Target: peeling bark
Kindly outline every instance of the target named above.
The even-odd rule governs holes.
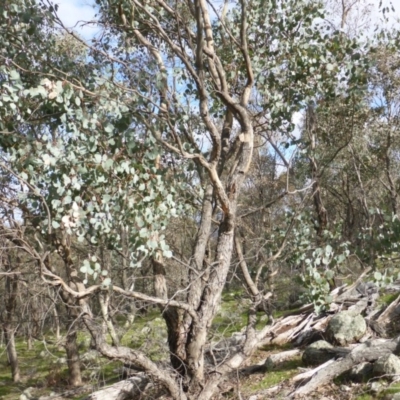
[[[168,341],[171,364],[173,367],[179,374],[184,375],[186,370],[185,361],[186,363],[185,341],[184,343],[185,336],[182,323],[182,312],[178,309],[176,307],[159,305],[163,317],[167,325]],[[158,261],[154,257],[153,260],[154,286],[156,296],[163,299],[168,299],[167,285],[165,275],[165,268],[162,262],[161,254],[157,254]]]
[[[82,384],[81,371],[79,355],[79,352],[77,344],[77,334],[76,330],[74,330],[66,335],[66,342],[65,346],[69,376],[69,384],[72,386],[78,386]]]

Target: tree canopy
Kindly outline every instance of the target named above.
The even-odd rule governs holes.
[[[303,300],[312,302],[318,314],[332,301],[329,295],[337,277],[349,269],[355,276],[366,264],[374,267],[374,279],[382,284],[394,276],[399,234],[398,209],[399,92],[398,31],[383,29],[368,37],[357,29],[365,20],[351,18],[356,6],[344,1],[339,13],[335,4],[309,0],[246,0],[218,2],[203,0],[95,0],[96,24],[100,32],[88,41],[64,26],[55,6],[48,1],[14,0],[0,5],[0,34],[4,42],[0,50],[0,182],[1,236],[6,279],[16,285],[3,289],[10,300],[1,321],[9,338],[15,334],[11,316],[17,308],[18,274],[32,271],[31,283],[49,288],[56,310],[65,315],[66,347],[71,385],[82,384],[77,337],[79,330],[88,331],[97,350],[105,357],[137,367],[175,399],[212,399],[221,383],[248,360],[268,330],[268,325],[259,330],[257,311],[268,293],[279,303],[274,282],[286,285],[294,276],[304,287]],[[156,305],[168,331],[169,363],[160,363],[142,350],[121,345],[119,329],[109,312],[122,313],[122,304]],[[211,340],[212,324],[218,312],[224,291],[231,290],[231,282],[250,298],[244,340],[232,355],[215,364],[206,355]],[[12,368],[15,380],[19,379],[17,361]],[[301,116],[302,124],[294,124],[294,116]],[[280,279],[272,278],[281,270]]]

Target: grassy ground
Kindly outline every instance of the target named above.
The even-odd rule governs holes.
[[[62,346],[57,346],[55,338],[50,334],[46,336],[46,341],[33,341],[32,349],[28,350],[27,343],[23,338],[17,337],[16,344],[22,381],[15,385],[12,380],[5,347],[0,347],[0,399],[9,400],[15,400],[28,388],[32,388],[32,392],[36,397],[55,391],[59,392],[68,389],[68,374],[65,357],[65,352]],[[121,340],[121,345],[143,350],[156,362],[166,356],[166,334],[165,325],[158,313],[149,313],[144,317],[137,317],[132,328],[126,331]],[[85,333],[81,332],[78,337],[78,342],[82,359],[82,376],[85,384],[91,384],[95,387],[112,383],[120,379],[119,373],[122,366],[120,362],[112,362],[100,356],[95,352],[89,350],[90,337]],[[82,399],[82,395],[75,398]]]
[[[31,393],[37,396],[48,394],[52,391],[57,391],[68,390],[68,374],[65,359],[65,353],[64,349],[48,342],[33,341],[32,350],[28,350],[26,342],[22,338],[17,338],[16,342],[19,364],[21,372],[22,381],[16,385],[11,381],[10,369],[7,363],[6,349],[4,347],[0,349],[0,399],[8,400],[17,399],[22,392],[28,388],[33,388]],[[113,371],[118,367],[118,363],[114,363],[99,357],[82,361],[84,383],[95,382],[104,383],[108,381],[117,374]],[[54,343],[55,339],[49,336],[47,340]],[[82,348],[81,353],[86,349]],[[84,339],[83,334],[80,339]]]
[[[57,346],[54,337],[47,335],[46,342],[35,341],[31,350],[28,350],[26,342],[20,337],[16,341],[22,380],[18,385],[13,383],[10,376],[10,370],[7,364],[6,349],[0,347],[0,399],[9,400],[17,399],[26,388],[32,388],[32,395],[37,396],[48,394],[53,391],[61,392],[69,389],[67,369],[65,361],[65,351],[61,346]],[[160,361],[168,357],[166,342],[167,337],[164,321],[160,318],[159,313],[155,311],[143,316],[137,316],[132,327],[125,332],[121,340],[122,345],[141,350],[147,354],[155,361]],[[227,399],[238,399],[238,391],[245,398],[257,392],[288,381],[292,377],[300,372],[303,367],[301,357],[280,364],[275,370],[244,377],[238,377],[235,383],[236,389],[223,395]],[[110,361],[98,356],[96,352],[90,352],[88,348],[90,339],[86,333],[80,333],[78,340],[80,347],[80,353],[83,357],[82,364],[84,382],[94,388],[118,381],[120,377],[121,363]],[[247,321],[246,309],[248,300],[242,298],[241,293],[230,293],[224,295],[220,311],[215,319],[211,330],[212,340],[217,340],[223,337],[228,337],[244,328]],[[325,387],[322,392],[317,394],[315,398],[326,396],[332,399],[367,400],[387,398],[388,395],[400,391],[400,384],[386,389],[379,396],[369,393],[365,385],[355,385],[346,381],[346,377],[342,377],[334,383]],[[248,365],[255,364],[265,359],[271,354],[287,350],[288,346],[281,347],[269,346],[257,351]],[[258,328],[264,326],[269,319],[260,312],[258,320]],[[387,304],[393,299],[388,297],[384,299]],[[82,399],[86,396],[79,395],[74,400]],[[125,321],[118,321],[122,327]],[[350,386],[350,392],[343,389]],[[85,358],[88,353],[91,357]]]

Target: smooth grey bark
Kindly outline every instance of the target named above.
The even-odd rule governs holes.
[[[100,293],[99,296],[99,300],[101,312],[103,317],[103,321],[105,325],[107,331],[110,335],[112,342],[113,346],[118,346],[119,344],[119,339],[117,333],[116,333],[114,325],[109,314],[109,307],[110,297],[109,293]]]
[[[56,339],[58,340],[61,338],[60,327],[60,320],[59,315],[58,313],[56,304],[54,304],[53,311],[54,320],[55,332]]]
[[[15,342],[15,321],[13,324],[13,319],[15,319],[15,313],[17,304],[18,288],[18,274],[13,274],[11,275],[7,275],[5,279],[5,286],[6,292],[5,299],[5,312],[3,318],[3,328],[7,349],[7,354],[10,365],[13,382],[19,382],[21,379],[17,352]],[[8,265],[8,269],[11,270],[12,262],[11,257],[9,254],[7,257],[6,265]]]
[[[3,328],[4,330],[4,334],[6,342],[7,350],[7,354],[8,360],[10,364],[12,379],[15,383],[19,382],[21,379],[17,353],[15,343],[15,332],[10,323],[5,323]]]

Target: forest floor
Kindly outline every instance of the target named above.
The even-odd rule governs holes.
[[[241,379],[235,392],[231,395],[230,399],[248,399],[259,392],[277,385],[281,385],[283,389],[281,393],[275,393],[267,398],[277,400],[286,398],[287,393],[295,389],[295,387],[290,385],[289,380],[296,375],[308,369],[304,365],[299,354],[299,356],[291,360],[281,363],[278,368],[271,371],[256,373]],[[388,386],[387,381],[378,381],[382,388],[378,394],[371,389],[370,382],[364,383],[355,383],[344,376],[341,376],[330,384],[320,388],[311,395],[307,395],[307,399],[324,400],[391,400],[395,393],[400,393],[400,384],[398,383]],[[257,363],[272,354],[282,352],[282,347],[275,347],[258,351],[254,356],[250,363]],[[285,347],[285,350],[290,349],[290,347]]]
[[[17,349],[22,380],[18,385],[12,382],[8,365],[5,346],[0,347],[0,399],[15,400],[28,390],[29,394],[26,398],[35,398],[55,392],[60,393],[71,389],[68,385],[65,353],[61,345],[57,343],[53,335],[49,333],[40,340],[33,340],[31,350],[28,349],[26,341],[17,337]],[[284,390],[268,397],[275,399],[285,398],[286,389],[290,389],[289,382],[290,378],[306,370],[300,356],[282,363],[275,369],[246,376],[238,374],[225,393],[220,394],[220,399],[250,399],[253,395],[266,389],[281,384]],[[149,354],[154,361],[160,361],[160,355],[166,355],[166,334],[164,323],[157,312],[149,312],[143,316],[138,315],[132,327],[126,331],[121,340],[121,344],[140,349]],[[78,340],[82,358],[83,380],[87,390],[69,398],[77,400],[85,398],[87,394],[102,387],[116,382],[121,379],[121,363],[108,361],[89,349],[90,340],[87,334],[81,332]],[[359,384],[354,383],[341,376],[329,385],[325,385],[310,398],[329,400],[356,400],[391,399],[394,393],[400,392],[400,383],[389,386],[383,380],[379,394],[372,392],[371,383]],[[240,331],[246,325],[246,300],[242,300],[236,294],[225,294],[223,300],[221,310],[215,319],[212,330],[213,341],[217,341],[223,337],[230,337],[232,333]],[[290,346],[268,346],[257,351],[246,366],[262,363],[269,355],[290,349]],[[259,313],[259,328],[267,322],[266,315]],[[282,313],[275,313],[278,318]]]

